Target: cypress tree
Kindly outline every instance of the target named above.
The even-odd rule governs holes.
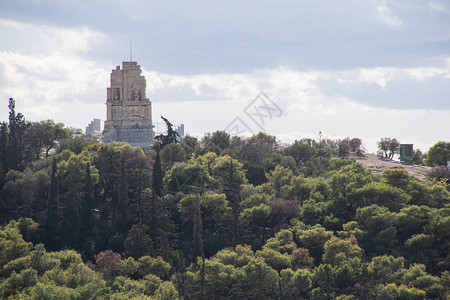
[[[80,249],[86,257],[92,257],[94,248],[93,244],[92,233],[92,221],[93,199],[93,186],[91,176],[90,167],[90,163],[86,163],[86,167],[85,180],[85,184],[83,200],[82,204],[80,208],[81,214],[80,244]]]
[[[160,152],[157,148],[155,162],[153,167],[152,178],[152,187],[154,192],[157,196],[161,197],[163,188],[163,182],[162,169],[161,167]]]
[[[196,262],[195,257],[199,256],[203,258],[204,257],[203,246],[203,230],[201,213],[200,206],[200,200],[198,195],[197,195],[193,204],[194,204],[193,228],[193,257],[194,263]]]
[[[15,114],[15,102],[13,98],[9,98],[9,106],[10,111],[9,116],[9,129],[7,151],[7,160],[8,164],[7,169],[22,170],[23,166],[23,154],[25,149],[24,136],[26,130],[30,124],[25,120],[24,116],[20,113]]]
[[[90,164],[87,162],[86,169],[85,186],[85,190],[82,209],[82,235],[86,237],[91,236],[92,224],[93,194],[93,190],[90,169]]]
[[[122,157],[120,169],[119,191],[117,207],[118,211],[118,221],[117,225],[118,227],[118,231],[122,233],[126,232],[128,223],[128,186],[125,173],[124,160],[123,154]]]
[[[5,183],[5,175],[7,171],[7,136],[8,126],[6,122],[2,122],[1,124],[0,122],[0,189],[2,188]]]
[[[47,201],[47,216],[45,226],[45,235],[46,245],[48,249],[52,250],[56,250],[58,247],[58,216],[59,204],[58,181],[56,176],[57,168],[57,162],[56,158],[53,158],[52,167],[51,177],[50,190],[49,197]]]
[[[66,246],[77,249],[80,249],[82,221],[82,210],[81,206],[83,199],[83,194],[78,192],[74,189],[69,189],[61,198],[61,220],[62,218],[61,227],[61,232],[62,242],[64,246]]]

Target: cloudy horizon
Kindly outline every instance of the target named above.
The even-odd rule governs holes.
[[[112,69],[129,59],[129,41],[133,42],[133,60],[139,62],[147,81],[147,95],[152,102],[154,122],[163,115],[176,124],[184,123],[187,133],[195,135],[225,129],[237,116],[254,131],[261,130],[243,111],[261,91],[265,92],[282,111],[281,116],[268,120],[263,129],[285,143],[304,137],[318,138],[319,130],[328,138],[361,137],[369,152],[376,152],[376,141],[383,137],[394,137],[404,143],[414,143],[416,148],[426,150],[439,140],[449,140],[450,112],[450,4],[443,1],[366,1],[346,0],[338,3],[334,1],[222,2],[193,1],[180,2],[132,1],[125,3],[118,1],[93,1],[83,5],[77,1],[5,1],[0,4],[0,38],[5,42],[0,45],[0,120],[8,120],[7,100],[11,97],[15,98],[17,109],[29,120],[53,119],[66,125],[83,129],[93,118],[106,119],[106,90]]]

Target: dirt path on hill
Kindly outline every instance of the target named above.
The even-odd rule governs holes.
[[[409,174],[414,176],[423,182],[431,182],[427,177],[428,173],[431,169],[431,167],[416,165],[412,165],[402,164],[398,161],[389,160],[373,154],[366,154],[363,156],[351,156],[351,158],[363,164],[367,168],[372,170],[373,174],[378,175],[382,175],[383,170],[393,168],[398,168],[407,170]]]

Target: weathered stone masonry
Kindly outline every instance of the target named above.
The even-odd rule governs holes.
[[[103,134],[103,142],[108,143],[115,141],[124,141],[129,143],[133,146],[139,146],[143,148],[148,148],[152,145],[154,136],[151,114],[151,102],[146,96],[146,82],[145,77],[141,75],[142,70],[136,62],[122,62],[122,70],[119,65],[111,74],[111,87],[107,88],[107,119],[105,123]]]

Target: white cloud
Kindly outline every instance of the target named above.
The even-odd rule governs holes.
[[[374,69],[361,69],[360,72],[360,77],[361,82],[371,83],[375,83],[383,89],[385,89],[387,85],[387,84],[391,79],[391,73],[389,69],[386,69],[376,68]]]
[[[81,55],[97,46],[105,40],[105,36],[101,33],[93,31],[86,27],[74,28],[60,28],[43,25],[38,25],[23,23],[7,20],[0,20],[0,30],[6,30],[22,38],[29,37],[32,51],[26,54],[15,51],[0,50],[0,99],[15,98],[17,109],[25,113],[27,118],[31,120],[37,120],[51,118],[63,121],[65,117],[73,120],[73,103],[79,103],[83,108],[88,106],[80,104],[96,101],[104,103],[105,96],[102,92],[106,89],[97,87],[105,87],[108,82],[108,67],[99,64]],[[0,119],[7,119],[7,112],[2,108],[0,112]],[[86,122],[91,118],[85,111],[85,116],[77,116]]]
[[[11,31],[19,36],[26,36],[33,49],[36,51],[47,53],[60,52],[73,54],[76,53],[85,53],[97,46],[105,42],[107,39],[103,33],[94,31],[85,26],[73,28],[68,28],[43,25],[39,25],[14,21],[5,19],[0,19],[0,30]]]
[[[450,74],[450,69],[446,68],[411,68],[406,70],[410,76],[414,78],[418,81],[423,82],[430,79],[440,75],[444,75],[444,77],[449,78]]]
[[[440,3],[436,2],[429,2],[428,5],[428,9],[432,12],[442,12],[446,11],[446,10],[445,6]]]
[[[386,1],[384,0],[383,0],[377,8],[378,16],[381,21],[387,25],[393,27],[398,27],[402,25],[404,23],[398,17],[393,14],[391,10],[387,5]]]
[[[434,78],[441,75],[447,78],[450,76],[450,66],[443,66],[441,67],[425,67],[403,68],[382,67],[368,68],[362,68],[354,70],[321,74],[320,77],[334,78],[339,84],[348,84],[357,85],[361,83],[375,84],[385,91],[391,81],[411,78],[419,82],[423,82]]]

